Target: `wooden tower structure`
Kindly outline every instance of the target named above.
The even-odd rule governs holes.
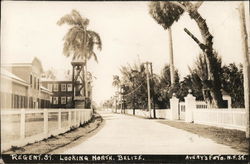
[[[73,98],[72,96],[74,107],[77,108],[85,108],[85,102],[86,104],[85,97],[85,86],[84,73],[85,64],[86,64],[84,60],[82,59],[75,59],[71,62],[72,68],[73,66],[72,79],[72,86]]]

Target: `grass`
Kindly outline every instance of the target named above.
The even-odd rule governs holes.
[[[92,134],[90,134],[90,133],[97,129],[101,125],[103,121],[100,115],[94,114],[94,115],[91,119],[91,120],[84,124],[83,124],[78,128],[72,128],[68,131],[66,133],[55,136],[52,135],[48,138],[34,143],[30,143],[25,146],[21,147],[12,147],[12,148],[8,150],[3,152],[3,154],[11,154],[15,153],[22,154],[46,154],[55,151],[60,148],[64,148],[65,146],[70,145],[74,142],[80,142],[80,140],[85,139]]]
[[[249,153],[249,139],[246,139],[246,133],[242,131],[230,129],[221,128],[213,126],[204,125],[191,123],[188,123],[177,121],[160,120],[159,122],[170,126],[173,127],[177,128],[193,133],[203,137],[211,139],[220,144],[223,144],[231,147],[235,149],[245,153]]]

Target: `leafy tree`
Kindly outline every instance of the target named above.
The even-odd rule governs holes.
[[[210,87],[210,79],[208,67],[207,63],[207,59],[203,54],[199,54],[198,58],[196,60],[195,65],[193,69],[189,68],[189,71],[190,69],[193,85],[193,87],[196,86],[196,92],[198,88],[201,92],[202,90],[203,99],[207,102],[211,104],[212,102],[212,97]],[[215,55],[215,59],[213,65],[218,71],[218,74],[221,75],[222,69],[221,63],[221,59],[216,52]],[[218,83],[221,83],[221,79],[220,78]]]
[[[146,76],[145,69],[143,65],[144,64],[134,63],[136,64],[132,65],[129,64],[120,68],[121,76],[120,82],[120,86],[124,86],[124,90],[125,92],[123,97],[126,103],[127,108],[133,108],[135,104],[135,108],[140,108],[145,109],[147,106],[147,93]]]
[[[224,90],[231,96],[232,100],[232,107],[237,108],[243,108],[244,106],[244,96],[243,77],[243,67],[241,64],[238,68],[235,64],[236,63],[231,63],[231,64],[223,66],[222,69],[222,85]]]
[[[209,72],[209,76],[208,85],[212,98],[212,102],[215,107],[224,107],[224,105],[221,92],[221,88],[220,77],[218,73],[217,67],[215,67],[216,57],[213,47],[213,37],[209,31],[206,21],[200,14],[197,9],[203,3],[201,2],[194,4],[192,2],[186,1],[152,1],[149,6],[149,11],[155,20],[166,29],[170,28],[175,21],[178,21],[179,17],[186,11],[189,15],[191,19],[195,20],[200,30],[203,39],[203,43],[198,40],[192,33],[185,29],[185,31],[198,45],[203,52],[206,58],[207,62],[207,67]]]
[[[158,91],[157,91],[154,93],[160,92],[161,97],[157,98],[163,101],[156,101],[159,103],[157,103],[160,107],[161,108],[169,108],[170,106],[170,101],[169,101],[172,96],[173,93],[177,93],[178,92],[179,84],[179,75],[177,70],[175,70],[175,82],[173,86],[171,86],[170,68],[170,65],[165,65],[161,73],[160,77],[160,81]],[[177,94],[177,97],[179,97],[179,94]]]

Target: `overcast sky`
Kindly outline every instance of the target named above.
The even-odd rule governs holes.
[[[71,69],[70,60],[62,55],[63,43],[62,39],[69,27],[68,25],[59,26],[55,23],[64,15],[70,13],[72,9],[76,9],[81,15],[90,19],[90,23],[89,28],[99,33],[103,43],[103,47],[102,51],[96,51],[98,56],[99,64],[92,61],[89,64],[89,69],[96,78],[94,82],[94,99],[99,102],[108,98],[113,94],[114,90],[112,86],[112,76],[119,73],[120,66],[129,63],[151,61],[155,72],[159,73],[165,64],[169,63],[168,54],[168,33],[159,25],[155,22],[148,12],[148,2],[50,2],[46,1],[36,2],[18,2],[6,1],[2,2],[1,19],[2,26],[1,31],[1,62],[8,62],[19,61],[35,56],[40,59],[45,70],[52,68],[64,70]],[[199,11],[206,20],[211,32],[214,37],[214,47],[222,58],[223,64],[234,62],[238,64],[243,60],[242,55],[242,51],[238,8],[239,2],[204,2]],[[188,15],[184,14],[179,21],[172,26],[173,38],[174,60],[175,66],[179,71],[182,77],[189,73],[188,66],[192,66],[193,62],[200,52],[199,46],[182,30],[186,27],[201,40],[199,29],[194,21],[190,19]]]

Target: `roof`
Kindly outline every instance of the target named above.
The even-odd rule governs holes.
[[[41,61],[36,57],[24,56],[21,57],[23,58],[5,58],[7,57],[3,58],[1,65],[2,64],[4,66],[32,66],[32,63],[33,65],[36,61],[38,63],[41,69],[41,72],[43,72],[43,69]]]
[[[24,80],[10,72],[5,69],[1,68],[1,77],[10,78],[8,79],[14,80],[14,81],[23,85],[29,86],[29,84]]]

